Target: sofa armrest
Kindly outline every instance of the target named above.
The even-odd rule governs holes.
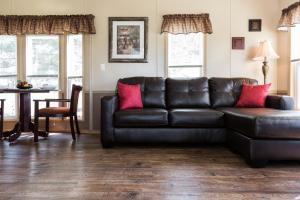
[[[106,96],[101,99],[101,139],[102,145],[104,148],[108,148],[113,146],[114,142],[114,113],[118,108],[118,97],[116,96]]]
[[[268,95],[266,101],[266,107],[271,108],[282,110],[293,110],[294,108],[294,100],[293,98],[289,96],[273,95]]]

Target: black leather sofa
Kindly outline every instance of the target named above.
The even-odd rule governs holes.
[[[215,144],[227,142],[230,148],[234,151],[242,155],[252,167],[261,167],[266,165],[269,160],[300,159],[300,112],[294,110],[294,103],[292,98],[287,96],[268,96],[266,102],[266,108],[236,108],[234,107],[239,98],[241,91],[243,82],[250,84],[257,84],[256,80],[244,78],[201,78],[185,80],[167,79],[156,77],[133,77],[118,80],[126,84],[140,84],[144,109],[130,110],[126,110],[122,111],[118,110],[118,96],[106,96],[101,99],[101,140],[104,148],[112,147],[117,144],[155,144],[160,143],[167,144]]]

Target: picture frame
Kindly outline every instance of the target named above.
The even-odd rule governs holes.
[[[249,19],[249,32],[261,32],[262,30],[262,20],[260,19]]]
[[[109,63],[148,63],[148,17],[109,17]]]
[[[245,37],[232,37],[232,49],[235,50],[241,50],[245,49]]]

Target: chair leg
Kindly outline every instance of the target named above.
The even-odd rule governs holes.
[[[74,127],[73,116],[70,116],[70,127],[72,135],[73,140],[76,140],[76,137]]]
[[[38,142],[38,138],[39,132],[38,134],[39,124],[39,118],[37,114],[36,114],[34,118],[34,142]]]
[[[3,114],[1,115],[0,126],[0,140],[4,139],[3,138],[3,126],[4,122],[3,118]]]
[[[77,115],[74,116],[75,120],[76,130],[78,135],[82,134],[80,132],[78,121],[78,119]]]
[[[49,117],[46,117],[45,124],[45,128],[48,135],[49,133]]]
[[[39,103],[37,100],[35,103],[34,118],[34,131],[33,129],[34,135],[34,142],[38,142],[38,138],[39,134],[38,129],[39,131]]]
[[[3,138],[3,134],[4,124],[4,103],[5,102],[1,101],[1,105],[0,116],[1,117],[0,124],[0,140],[4,139]]]

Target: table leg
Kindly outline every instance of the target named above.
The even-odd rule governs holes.
[[[10,131],[8,131],[4,132],[4,138],[9,138],[9,142],[13,142],[19,138],[22,132],[29,132],[33,130],[33,127],[31,121],[31,97],[30,93],[20,93],[20,105],[19,107],[20,111],[19,118],[19,122],[15,124],[14,128]]]
[[[31,97],[30,93],[20,93],[20,107],[19,105],[20,111],[19,122],[15,124],[15,126],[11,131],[7,131],[3,133],[3,137],[5,138],[9,138],[9,142],[13,142],[19,138],[22,132],[33,132],[34,128],[34,124],[31,121]],[[48,137],[48,133],[46,132],[39,131],[39,136],[44,137]]]
[[[6,131],[3,133],[3,137],[5,138],[9,138],[9,142],[13,142],[19,137],[20,137],[21,134],[20,125],[19,123],[16,123],[14,127],[11,131]]]
[[[33,131],[31,124],[31,97],[30,93],[20,93],[20,117],[19,119],[21,132],[28,132]]]
[[[4,131],[3,134],[3,138],[7,138],[11,136],[11,135],[16,133],[17,130],[19,130],[19,123],[16,123],[13,129],[9,131]]]

